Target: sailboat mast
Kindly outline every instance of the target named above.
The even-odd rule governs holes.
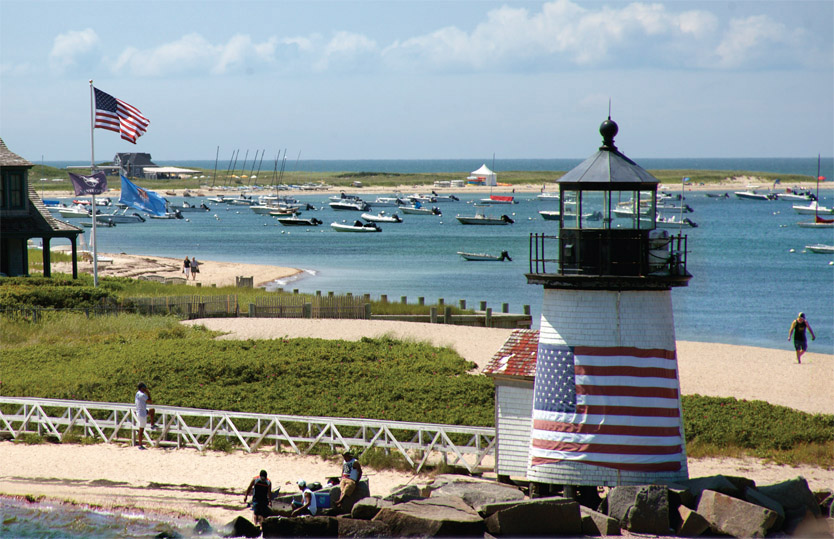
[[[219,144],[217,147],[215,164],[213,177],[212,184],[211,186],[214,187],[216,179],[218,161],[219,157]]]

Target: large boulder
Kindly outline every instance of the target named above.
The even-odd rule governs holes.
[[[604,514],[593,510],[587,507],[580,505],[581,522],[582,534],[588,536],[597,536],[620,535],[621,531],[619,523],[616,519],[610,517]]]
[[[688,489],[696,499],[697,499],[704,490],[709,490],[717,492],[737,498],[742,498],[745,489],[749,487],[755,487],[755,482],[745,478],[732,476],[716,475],[676,481],[671,487],[679,485]]]
[[[353,493],[344,500],[338,509],[333,505],[341,497],[341,491],[338,485],[324,489],[330,493],[330,505],[335,514],[350,514],[355,503],[360,500],[371,496],[370,492],[369,481],[366,479],[362,479],[357,483],[356,488]]]
[[[486,528],[491,535],[520,536],[578,535],[582,533],[582,524],[579,504],[575,500],[564,498],[550,498],[528,500],[508,508],[497,511],[486,519]]]
[[[368,497],[360,500],[355,503],[351,512],[351,517],[354,519],[358,519],[369,520],[373,519],[380,510],[385,507],[390,507],[394,505],[394,502],[376,497]]]
[[[432,496],[455,496],[461,498],[469,505],[477,510],[485,505],[498,502],[517,501],[523,500],[525,496],[518,487],[494,481],[464,476],[442,476],[427,487]]]
[[[678,526],[676,528],[676,535],[682,537],[698,537],[711,527],[705,518],[685,505],[679,505],[678,512],[680,517]]]
[[[481,536],[485,528],[484,522],[480,515],[460,498],[451,496],[432,496],[431,498],[412,501],[384,508],[379,511],[373,520],[384,522],[390,527],[391,535],[395,537],[416,536],[424,537],[435,536]]]
[[[260,528],[244,517],[238,515],[238,517],[226,524],[223,529],[223,537],[243,537],[252,538],[259,537],[261,533]]]
[[[426,498],[424,497],[421,490],[417,485],[404,485],[396,488],[388,495],[382,498],[395,504]]]
[[[338,537],[339,533],[338,521],[335,517],[323,516],[307,516],[303,517],[292,517],[288,518],[280,517],[269,517],[264,520],[262,524],[262,531],[263,537]]]
[[[783,506],[778,502],[754,488],[749,488],[745,490],[744,499],[746,501],[771,510],[777,513],[777,518],[772,529],[777,530],[781,529],[785,520],[785,512]]]
[[[391,537],[391,531],[389,526],[385,522],[354,519],[350,518],[337,518],[338,532],[338,537],[346,537],[365,538],[369,537],[376,538]]]
[[[807,481],[802,477],[798,477],[794,479],[775,484],[757,487],[757,490],[766,496],[782,505],[785,511],[785,519],[788,520],[804,517],[806,508],[813,516],[818,517],[821,515],[819,504],[814,494],[809,487]]]
[[[662,485],[647,485],[643,486],[627,486],[615,487],[610,490],[606,498],[607,514],[619,521],[622,528],[635,533],[642,533],[658,535],[668,535],[670,531],[669,499],[668,488]]]
[[[697,512],[708,521],[713,532],[740,537],[764,537],[772,528],[778,517],[776,512],[742,500],[713,491],[705,490],[701,494]]]

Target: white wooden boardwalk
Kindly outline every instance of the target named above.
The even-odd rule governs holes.
[[[463,466],[470,472],[477,471],[487,456],[494,456],[496,437],[494,428],[347,418],[299,416],[235,412],[152,405],[156,412],[157,430],[145,429],[145,441],[153,446],[172,447],[190,447],[202,450],[210,449],[216,440],[225,438],[232,446],[251,452],[263,447],[273,447],[277,450],[308,454],[318,447],[328,446],[331,451],[349,448],[360,455],[373,448],[399,452],[416,471],[420,471],[432,455],[441,457],[451,465]],[[138,435],[138,423],[134,404],[0,396],[0,433],[17,439],[29,434],[61,440],[86,438],[107,443],[135,443]]]

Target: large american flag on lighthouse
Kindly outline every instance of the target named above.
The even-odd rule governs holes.
[[[534,392],[531,458],[532,466],[562,461],[571,461],[624,470],[642,472],[676,471],[680,469],[684,451],[680,411],[679,386],[675,351],[626,347],[590,347],[547,344],[539,342]]]
[[[137,138],[144,134],[149,124],[149,120],[143,116],[137,108],[94,87],[95,101],[95,122],[94,127],[110,130],[121,134],[121,138],[135,144]]]

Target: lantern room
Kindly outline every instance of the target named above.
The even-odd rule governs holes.
[[[686,236],[671,236],[667,230],[657,230],[656,222],[659,180],[619,151],[613,142],[619,127],[610,117],[599,126],[603,141],[598,151],[559,179],[559,237],[535,234],[531,236],[531,261],[528,282],[532,284],[605,287],[665,288],[669,286],[686,286],[690,277],[685,264]]]

